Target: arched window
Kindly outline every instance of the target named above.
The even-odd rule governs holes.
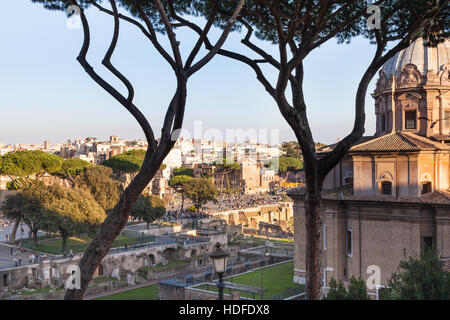
[[[388,181],[383,181],[381,184],[381,193],[384,195],[392,195],[392,182]]]

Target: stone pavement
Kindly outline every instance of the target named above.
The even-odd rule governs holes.
[[[15,255],[15,254],[11,255],[11,246],[6,244],[0,243],[0,269],[4,269],[11,268],[15,267],[13,259],[14,259]],[[27,251],[20,254],[20,255],[22,259],[21,266],[32,264],[34,263],[29,263],[29,256],[33,254],[33,252],[28,250]],[[13,252],[20,252],[20,249],[16,247],[13,247]]]

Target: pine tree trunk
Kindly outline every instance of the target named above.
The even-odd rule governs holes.
[[[18,227],[19,227],[20,221],[22,219],[18,218],[20,219],[15,220],[12,232],[11,233],[10,240],[10,244],[14,245],[15,244],[15,240]]]
[[[184,192],[182,189],[181,193],[182,197],[182,202],[181,211],[183,211],[184,207]]]
[[[320,209],[321,211],[321,195],[319,191],[313,193],[307,192],[305,203],[305,216],[306,238],[306,296],[307,300],[321,300],[321,286],[322,264],[322,256],[321,235],[322,225]]]
[[[148,150],[140,171],[123,192],[117,204],[109,214],[101,225],[94,239],[84,253],[79,263],[81,275],[81,287],[78,289],[67,289],[64,299],[69,300],[81,300],[97,267],[108,253],[114,240],[120,233],[126,224],[130,215],[132,209],[138,197],[153,178],[159,169],[162,162],[175,144],[171,136],[163,133],[160,143],[155,150]],[[179,80],[177,92],[171,102],[171,107],[184,109],[186,101],[186,79]],[[180,127],[182,123],[182,115],[180,119],[174,120],[174,128]]]
[[[114,240],[120,233],[127,221],[136,200],[140,194],[148,184],[156,172],[159,165],[152,166],[149,172],[140,172],[138,175],[125,190],[121,196],[119,202],[102,224],[97,234],[90,245],[84,253],[82,258],[79,264],[81,273],[81,289],[71,289],[66,291],[65,300],[81,300],[97,267],[108,253]],[[144,164],[143,169],[145,171]]]
[[[33,240],[35,245],[37,246],[38,242],[38,230],[34,230],[32,231],[33,235]]]
[[[63,234],[62,235],[62,250],[64,254],[66,251],[67,235]]]

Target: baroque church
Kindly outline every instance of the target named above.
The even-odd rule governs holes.
[[[399,262],[412,254],[432,247],[445,263],[445,267],[450,269],[450,39],[433,48],[425,46],[422,39],[418,39],[387,62],[380,71],[375,91],[372,95],[375,101],[376,133],[371,137],[364,137],[352,147],[346,156],[329,174],[324,182],[322,219],[323,263],[323,281],[325,294],[331,277],[346,282],[353,276],[367,280],[377,269],[380,276],[368,293],[378,299],[382,288],[387,285],[387,280],[397,269]],[[305,284],[305,250],[306,246],[304,208],[304,193],[299,189],[290,194],[294,200],[295,238],[295,257],[294,282]],[[329,145],[318,150],[319,156],[331,151],[336,145]]]

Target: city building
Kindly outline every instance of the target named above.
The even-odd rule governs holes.
[[[379,73],[379,79],[374,93],[377,127],[374,137],[365,137],[351,149],[346,156],[328,175],[324,184],[322,217],[323,267],[323,282],[326,287],[331,277],[346,282],[353,276],[368,279],[375,265],[381,273],[379,288],[387,285],[387,279],[396,271],[400,261],[409,255],[431,248],[450,266],[450,118],[450,43],[448,39],[436,48],[424,47],[423,40],[419,39],[388,61]],[[304,192],[300,188],[289,195],[294,199],[295,221],[295,259],[294,282],[305,283],[306,276],[305,259],[306,239],[305,235]],[[336,145],[331,145],[319,149],[319,156],[323,156]],[[371,294],[376,295],[378,290],[371,290]]]

